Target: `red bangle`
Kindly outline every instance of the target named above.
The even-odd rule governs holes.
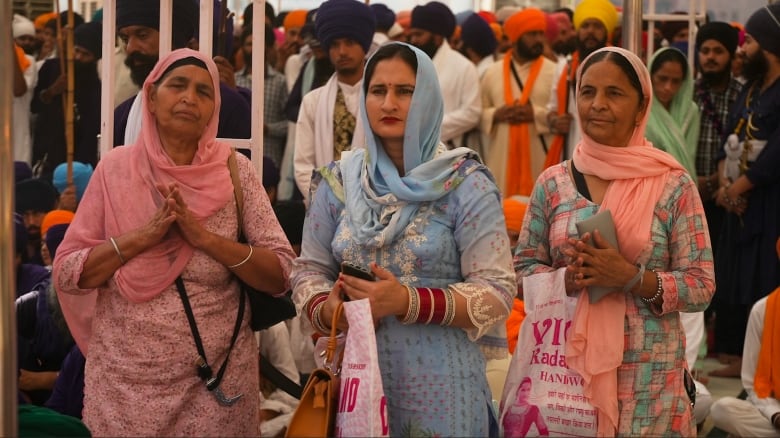
[[[420,296],[420,308],[417,321],[415,322],[426,324],[430,321],[433,311],[433,297],[432,292],[429,288],[419,287],[414,289],[416,289]]]
[[[310,321],[314,322],[314,312],[318,305],[323,302],[327,300],[328,297],[328,293],[319,293],[310,299],[308,307],[308,316]]]
[[[447,301],[444,290],[439,288],[432,288],[431,291],[432,292],[433,306],[432,319],[431,317],[430,323],[440,325],[445,317],[447,305]]]

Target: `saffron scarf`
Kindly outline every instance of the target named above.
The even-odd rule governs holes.
[[[559,78],[556,89],[557,109],[557,116],[565,115],[568,111],[567,105],[569,98],[569,87],[570,81],[574,81],[574,77],[579,65],[579,52],[574,51],[571,60],[568,64],[567,68],[563,70]],[[559,134],[554,136],[544,166],[545,169],[560,162],[563,157],[563,152],[566,134]]]
[[[81,202],[79,212],[72,223],[64,240],[58,250],[54,265],[54,277],[58,278],[61,263],[69,254],[101,244],[111,237],[116,237],[146,225],[166,200],[155,185],[176,183],[189,209],[198,221],[203,221],[227,205],[234,193],[226,161],[231,151],[229,144],[216,141],[220,100],[218,71],[212,59],[192,50],[181,49],[172,52],[158,62],[145,82],[142,91],[142,129],[135,144],[116,149],[106,156],[97,167]],[[197,145],[197,151],[190,165],[176,165],[163,149],[155,116],[149,110],[148,98],[153,85],[174,62],[191,57],[200,60],[208,67],[214,90],[214,110]],[[194,250],[173,227],[161,242],[128,261],[117,270],[112,279],[121,295],[130,302],[137,303],[151,300],[173,284],[193,255]],[[91,322],[95,309],[97,289],[85,294],[83,290],[57,290],[71,332],[86,357],[91,331]],[[102,190],[89,190],[93,185],[100,186]]]
[[[642,118],[625,148],[599,144],[582,131],[582,140],[575,148],[573,160],[579,170],[611,182],[606,191],[599,211],[610,210],[613,215],[621,254],[634,264],[650,240],[651,227],[655,208],[671,171],[683,168],[672,156],[653,147],[644,136],[651,105],[652,90],[649,72],[637,56],[623,48],[607,47],[594,52],[589,57],[604,51],[615,52],[629,60],[640,79],[643,96],[648,105]],[[617,430],[619,417],[617,393],[617,368],[622,364],[624,345],[624,321],[626,310],[626,296],[622,294],[609,294],[595,304],[590,304],[586,291],[578,300],[570,336],[566,346],[566,357],[568,364],[584,378],[584,393],[598,410],[598,436],[614,436]],[[577,94],[581,86],[581,67],[577,73]],[[582,64],[587,64],[587,57]]]
[[[646,133],[647,138],[658,148],[670,153],[688,172],[695,181],[697,176],[695,162],[700,130],[700,115],[699,108],[693,100],[693,79],[690,69],[689,68],[680,88],[673,98],[668,111],[657,99],[653,97],[654,104],[648,122]],[[678,49],[671,47],[659,49],[653,56],[649,65],[651,70],[659,55],[665,51]]]
[[[777,322],[778,317],[780,317],[780,286],[767,297],[761,344],[757,367],[754,378],[754,389],[757,397],[762,398],[772,397],[777,398],[780,396],[780,364],[780,333],[778,329],[780,326]]]
[[[509,128],[509,143],[505,189],[504,196],[518,195],[529,196],[533,187],[534,182],[531,171],[530,142],[529,121],[524,123],[511,124]],[[540,56],[532,63],[527,81],[523,88],[519,100],[514,97],[512,82],[512,51],[510,50],[504,55],[503,64],[504,98],[506,105],[525,105],[528,101],[536,79],[543,64],[544,57]]]

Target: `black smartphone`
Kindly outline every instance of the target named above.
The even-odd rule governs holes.
[[[341,272],[346,275],[348,275],[365,280],[371,281],[375,281],[375,277],[373,273],[368,269],[352,263],[346,261],[341,263]]]

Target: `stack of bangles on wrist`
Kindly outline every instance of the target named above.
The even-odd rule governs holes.
[[[404,324],[420,323],[427,324],[436,324],[444,326],[448,326],[453,322],[455,315],[455,302],[453,294],[449,289],[418,287],[416,288],[405,284],[409,297],[409,307],[405,316],[401,321]]]
[[[651,298],[641,297],[642,301],[643,301],[647,304],[654,304],[662,297],[663,293],[662,280],[660,274],[654,270],[650,270],[655,274],[656,278],[656,285],[657,285],[655,294]]]
[[[325,334],[330,334],[330,329],[323,324],[320,317],[324,304],[328,297],[328,293],[320,293],[312,298],[308,308],[308,316],[314,328],[319,332]]]

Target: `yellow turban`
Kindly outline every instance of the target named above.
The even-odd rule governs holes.
[[[593,18],[598,19],[606,27],[608,34],[612,34],[618,23],[618,14],[614,5],[608,0],[583,0],[576,8],[574,12],[573,21],[575,29],[579,29],[583,21]]]
[[[536,8],[526,8],[507,19],[504,24],[504,32],[510,42],[514,44],[523,34],[533,31],[546,31],[546,18],[544,12]]]
[[[303,27],[306,21],[307,11],[308,10],[298,9],[289,12],[285,17],[283,22],[283,26],[285,30],[289,30],[291,28],[298,28]]]
[[[41,224],[41,235],[44,237],[49,228],[55,225],[66,224],[70,224],[74,217],[74,213],[70,211],[64,210],[53,210],[46,214]]]
[[[507,230],[512,231],[519,232],[521,231],[523,219],[528,205],[515,198],[506,198],[503,202],[503,209],[505,217],[506,225]]]

